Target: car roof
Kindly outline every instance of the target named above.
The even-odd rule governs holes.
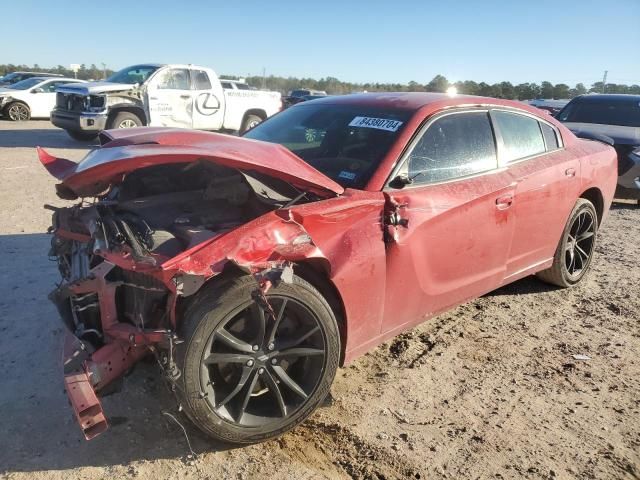
[[[373,92],[369,93],[365,93],[334,96],[328,96],[314,100],[315,105],[324,103],[338,105],[349,105],[364,106],[382,108],[391,108],[412,111],[416,111],[430,104],[455,99],[455,103],[484,104],[505,105],[506,102],[515,106],[515,102],[508,101],[486,97],[463,95],[451,95],[443,93],[419,92]]]
[[[601,102],[622,101],[620,102],[629,101],[636,101],[640,102],[640,95],[632,94],[589,94],[587,95],[582,95],[574,99],[574,101],[585,102],[590,102],[597,103]]]
[[[6,75],[13,74],[28,74],[42,76],[61,76],[61,74],[52,73],[44,72],[40,72],[20,71],[14,71],[16,72],[11,72],[6,74]]]
[[[64,80],[69,80],[81,83],[87,81],[85,80],[78,79],[66,77],[53,77],[53,78],[49,76],[38,76],[36,77],[32,77],[28,80],[40,80],[38,81],[53,80],[57,81]]]

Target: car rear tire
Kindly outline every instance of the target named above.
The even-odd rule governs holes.
[[[143,121],[136,115],[130,112],[121,112],[116,114],[111,123],[110,128],[114,129],[127,128],[131,128],[140,127],[144,125]]]
[[[251,129],[263,121],[263,120],[264,119],[257,115],[252,114],[248,114],[243,120],[240,133],[242,134]]]
[[[538,277],[545,282],[565,288],[579,283],[586,274],[590,266],[595,248],[598,228],[598,217],[594,205],[588,200],[580,198],[576,203],[570,215],[555,253],[552,266],[547,269],[537,273]]]
[[[335,316],[327,302],[315,288],[297,276],[288,284],[283,282],[267,291],[268,305],[261,301],[256,280],[250,276],[244,276],[204,287],[186,309],[181,330],[184,342],[177,346],[176,360],[181,373],[177,390],[178,399],[191,421],[209,436],[227,443],[250,444],[273,438],[294,427],[307,418],[326,397],[334,378],[340,357],[340,338]]]
[[[92,133],[74,130],[66,130],[67,133],[72,139],[80,141],[88,141],[93,140],[99,135],[96,133]]]
[[[5,107],[5,115],[12,121],[25,121],[30,119],[30,110],[27,104],[20,102],[16,101],[11,103]]]

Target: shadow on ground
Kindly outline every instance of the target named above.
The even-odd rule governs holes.
[[[123,391],[103,398],[103,406],[112,427],[104,434],[89,442],[85,440],[73,416],[63,388],[61,360],[62,324],[55,308],[47,299],[48,292],[54,288],[58,275],[56,264],[47,260],[50,236],[43,234],[0,235],[0,251],[2,255],[0,274],[0,288],[3,294],[0,298],[0,377],[2,381],[0,392],[0,413],[2,420],[0,431],[0,474],[19,471],[62,470],[86,466],[122,465],[131,461],[186,457],[190,452],[183,430],[162,411],[173,413],[186,428],[192,448],[197,452],[221,450],[229,447],[213,443],[197,431],[185,418],[178,414],[173,395],[168,390],[152,362],[141,362],[124,382]]]
[[[96,140],[90,141],[78,141],[71,138],[62,129],[42,128],[28,128],[22,129],[18,128],[0,129],[0,149],[1,148],[34,148],[38,146],[45,148],[87,149],[96,144]],[[12,123],[11,127],[14,126],[13,122],[0,122],[0,128],[6,123]],[[35,122],[28,122],[32,124]]]

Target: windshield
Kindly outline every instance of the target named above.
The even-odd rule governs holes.
[[[636,97],[633,99],[613,99],[607,100],[599,99],[595,99],[591,101],[583,99],[569,103],[556,117],[563,122],[586,123],[610,125],[633,127],[640,127],[640,100]]]
[[[128,67],[115,73],[106,79],[107,82],[129,84],[142,84],[159,68],[158,66],[138,65],[139,66]]]
[[[40,83],[44,80],[40,78],[28,78],[30,79],[23,80],[16,83],[10,86],[9,88],[17,90],[25,90],[31,88]]]
[[[6,75],[2,77],[0,77],[0,81],[9,83],[13,81],[15,81],[15,79],[19,78],[19,74],[14,72]]]
[[[310,94],[310,91],[308,90],[292,90],[290,96],[293,97],[302,97]]]
[[[251,129],[244,136],[248,138],[281,144],[315,168],[344,187],[363,188],[376,170],[380,162],[387,153],[404,127],[412,112],[404,110],[379,109],[350,105],[314,104],[310,103],[290,108]]]

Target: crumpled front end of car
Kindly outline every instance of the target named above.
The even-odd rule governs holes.
[[[79,423],[88,440],[106,430],[108,425],[98,396],[114,389],[122,378],[143,356],[154,355],[170,387],[181,374],[174,360],[175,347],[179,342],[179,313],[207,281],[231,268],[252,274],[256,280],[256,292],[266,291],[273,282],[277,282],[293,261],[310,258],[323,259],[323,255],[291,212],[282,208],[282,202],[258,197],[239,169],[196,158],[180,159],[179,155],[154,161],[139,158],[139,164],[125,172],[114,174],[112,168],[121,166],[125,161],[114,157],[118,151],[128,159],[134,158],[132,152],[113,148],[104,171],[93,178],[86,174],[81,183],[74,175],[98,168],[55,158],[40,149],[40,159],[50,173],[62,181],[57,187],[59,197],[78,202],[70,207],[45,206],[53,212],[50,257],[57,262],[62,281],[50,295],[65,323],[64,374],[65,387]]]

